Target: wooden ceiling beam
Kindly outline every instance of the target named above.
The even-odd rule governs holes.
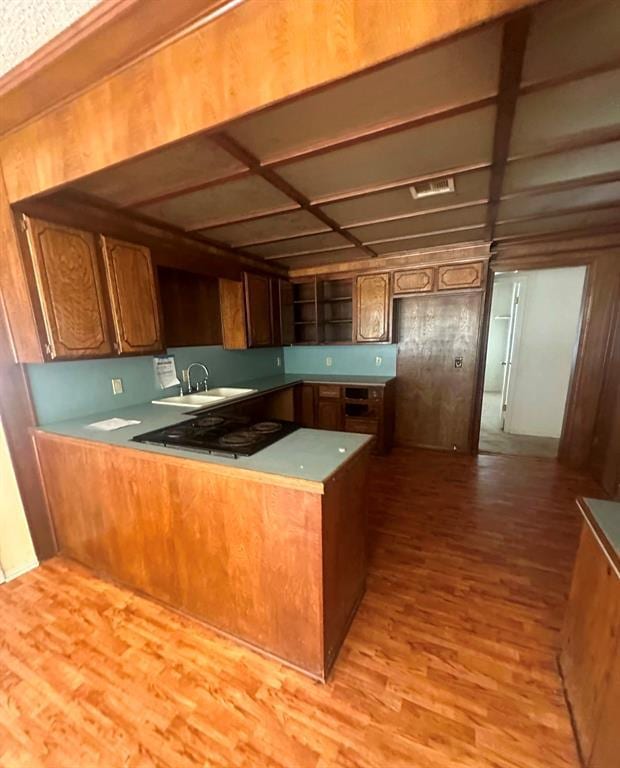
[[[548,219],[560,216],[568,216],[576,214],[592,212],[604,210],[620,210],[620,199],[616,202],[608,202],[591,205],[578,206],[567,209],[548,211],[541,212],[524,216],[499,219],[495,222],[498,225],[508,224]]]
[[[502,194],[501,201],[524,197],[537,196],[558,192],[591,187],[592,186],[620,181],[620,171],[613,171],[613,172],[597,174],[585,177],[554,182],[532,187],[522,188],[510,193]]]
[[[260,161],[246,149],[225,133],[221,132],[211,137],[218,145],[238,160],[248,166],[251,170],[298,204],[300,208],[309,212],[331,229],[346,238],[350,243],[359,248],[372,257],[376,256],[373,250],[363,245],[359,239],[343,228],[335,221],[321,210],[312,204],[309,199],[280,176],[275,170],[261,166]]]
[[[492,241],[498,212],[506,166],[509,154],[511,136],[520,84],[527,39],[531,20],[531,11],[525,10],[515,15],[506,22],[503,31],[497,113],[494,136],[491,173],[489,188],[487,216],[487,237]]]
[[[128,209],[141,208],[149,205],[166,201],[173,198],[192,193],[247,177],[250,173],[250,169],[242,169],[228,175],[210,179],[187,186],[179,187],[165,191],[153,196],[142,197],[123,204],[121,208]]]

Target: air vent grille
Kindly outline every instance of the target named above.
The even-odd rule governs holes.
[[[454,192],[455,189],[453,177],[441,177],[417,182],[409,188],[414,199]]]

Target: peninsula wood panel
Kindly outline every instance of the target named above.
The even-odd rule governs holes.
[[[51,359],[60,358],[64,359],[111,356],[114,352],[110,329],[107,302],[105,295],[100,262],[94,236],[90,233],[35,219],[26,218],[29,245],[36,282],[47,334],[48,355]]]
[[[390,274],[386,272],[366,275],[358,275],[355,282],[355,337],[357,342],[381,342],[389,340],[391,331],[391,313]]]
[[[196,29],[32,121],[2,140],[1,150],[10,202],[20,200],[241,116],[298,93],[334,81],[530,5],[534,0],[473,0],[455,3],[429,3],[422,0],[393,3],[387,18],[383,4],[370,0],[338,0],[334,3],[309,0],[249,0],[209,24]],[[75,136],[81,136],[77,147]]]
[[[611,669],[608,674],[606,691],[601,704],[601,715],[594,735],[594,739],[587,768],[608,768],[613,765],[620,753],[620,732],[618,728],[618,714],[620,710],[620,647],[618,647],[611,663]]]
[[[117,339],[117,351],[122,354],[157,352],[163,350],[163,343],[160,318],[161,312],[159,296],[149,249],[141,246],[108,238],[102,236],[101,241],[112,308],[112,313]]]
[[[398,351],[396,385],[395,443],[402,446],[419,446],[466,452],[470,450],[470,432],[474,401],[474,392],[479,353],[478,337],[481,318],[482,292],[473,292],[451,295],[438,294],[398,299],[396,303]],[[462,358],[462,367],[456,367],[456,358]]]
[[[589,526],[584,521],[577,555],[562,636],[562,648],[560,656],[561,668],[581,750],[586,766],[590,766],[590,760],[599,723],[617,715],[604,709],[610,678],[610,674],[618,649],[618,638],[620,630],[620,578],[611,565]],[[609,768],[603,764],[595,768]]]
[[[362,496],[350,485],[368,472],[368,448],[363,448],[352,460],[359,469],[349,473],[345,464],[324,487],[319,482],[313,492],[260,479],[200,462],[37,433],[36,438],[44,480],[61,552],[100,573],[208,622],[211,626],[275,656],[317,678],[324,679],[344,637],[365,582],[365,560],[356,553],[357,563],[325,563],[323,548],[324,516],[345,498],[349,500],[340,517],[329,521],[329,556],[354,549],[353,541],[366,540]],[[338,613],[329,618],[330,656],[325,656],[324,567],[329,575],[329,596]]]

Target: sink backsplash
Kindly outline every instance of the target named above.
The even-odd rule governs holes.
[[[38,423],[45,424],[101,413],[142,403],[177,393],[178,387],[162,390],[155,384],[152,356],[133,357],[31,364],[26,366]],[[246,350],[225,350],[219,346],[171,348],[168,352],[174,354],[178,375],[181,379],[181,370],[194,361],[205,363],[210,371],[209,387],[225,386],[253,379],[284,373],[283,352],[281,348]],[[122,378],[124,393],[117,395],[112,394],[112,378]],[[282,365],[278,368],[277,361],[279,356]]]

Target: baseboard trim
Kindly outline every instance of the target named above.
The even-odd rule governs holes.
[[[6,571],[4,570],[0,571],[0,583],[8,582],[39,566],[39,561],[35,559],[16,568]]]

